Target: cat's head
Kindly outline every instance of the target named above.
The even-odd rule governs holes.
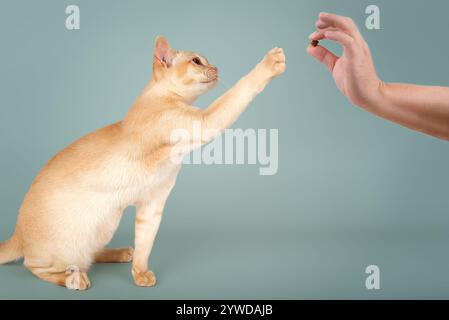
[[[154,52],[153,73],[153,81],[161,84],[187,100],[192,101],[213,87],[218,81],[218,69],[209,63],[207,59],[199,54],[188,51],[179,51],[171,48],[167,40],[160,36],[156,39]]]

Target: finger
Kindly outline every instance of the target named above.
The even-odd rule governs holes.
[[[313,41],[328,40],[334,41],[342,45],[346,49],[347,49],[349,54],[351,54],[355,51],[357,43],[354,40],[354,38],[340,30],[333,28],[327,28],[329,29],[314,31],[308,38]]]
[[[338,29],[334,28],[326,28],[328,29],[318,30],[309,35],[309,39],[319,41],[324,39],[325,37],[325,32],[328,31],[338,31]]]
[[[320,13],[319,18],[316,24],[318,29],[323,29],[331,27],[335,27],[341,29],[346,32],[353,36],[359,35],[359,31],[356,25],[351,18],[337,15],[329,13]]]
[[[317,47],[309,46],[307,49],[308,54],[312,56],[322,63],[328,68],[330,72],[332,72],[339,58],[327,49],[321,46],[315,46]]]
[[[341,31],[328,30],[330,31],[324,31],[324,39],[334,41],[340,44],[346,49],[350,51],[354,51],[355,47],[355,43],[354,38],[347,34]]]

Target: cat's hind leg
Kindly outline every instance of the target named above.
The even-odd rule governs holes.
[[[67,266],[63,272],[61,269],[53,267],[44,267],[32,266],[25,262],[25,266],[35,275],[41,279],[55,284],[60,286],[64,286],[71,290],[87,290],[91,285],[86,272],[82,271],[76,266]]]
[[[68,289],[75,290],[85,290],[89,289],[91,285],[88,277],[86,272],[81,271],[77,266],[68,266],[65,273],[66,277],[65,281],[65,285]]]
[[[97,263],[124,263],[131,262],[133,259],[133,252],[134,252],[133,248],[130,247],[128,248],[111,249],[105,248],[100,251],[100,252],[95,255],[95,257],[94,261]]]

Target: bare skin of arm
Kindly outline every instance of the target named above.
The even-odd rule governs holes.
[[[442,139],[449,141],[449,87],[435,87],[404,84],[385,83],[378,78],[372,59],[370,50],[354,22],[349,18],[327,13],[321,13],[316,24],[317,30],[309,36],[311,40],[330,40],[341,44],[344,48],[342,56],[338,57],[324,47],[319,45],[315,47],[311,45],[307,48],[308,53],[326,66],[332,74],[339,89],[352,103],[376,115],[411,129]]]

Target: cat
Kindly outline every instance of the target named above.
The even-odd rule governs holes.
[[[46,281],[75,290],[87,290],[91,285],[86,273],[93,262],[132,262],[132,275],[136,285],[145,287],[154,286],[157,282],[154,273],[148,269],[148,261],[159,226],[166,200],[175,184],[181,164],[171,160],[170,152],[174,145],[170,135],[172,131],[181,128],[191,130],[193,122],[197,121],[210,132],[216,133],[201,136],[199,141],[184,139],[175,143],[182,146],[185,154],[197,147],[210,141],[219,133],[232,124],[255,97],[275,77],[286,70],[284,51],[279,48],[272,49],[252,71],[206,109],[201,109],[191,106],[197,98],[215,86],[218,81],[218,69],[200,54],[172,49],[165,37],[157,37],[155,43],[152,78],[123,120],[93,132],[81,138],[54,156],[35,178],[20,208],[16,229],[10,240],[0,244],[0,265],[24,257],[24,265],[36,276]],[[105,249],[118,226],[124,209],[129,206],[135,206],[137,210],[135,224],[135,248]]]

